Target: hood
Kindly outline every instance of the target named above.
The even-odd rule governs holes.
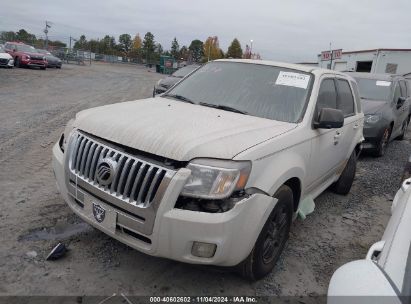
[[[57,62],[61,61],[60,59],[52,55],[45,55],[45,56],[48,62],[49,61],[53,62]]]
[[[31,56],[44,57],[45,57],[45,55],[37,52],[33,52],[23,51],[21,53]]]
[[[361,99],[362,111],[363,109],[364,114],[374,114],[382,111],[383,108],[389,104],[385,101],[381,101],[365,99]]]
[[[0,53],[0,59],[12,59],[12,57],[10,54],[3,52],[5,53],[1,52]]]
[[[159,85],[160,86],[168,89],[169,88],[175,84],[183,78],[181,78],[170,76],[169,76],[165,78],[160,80]]]
[[[147,99],[114,104],[85,110],[77,114],[74,127],[107,140],[160,156],[179,161],[187,161],[199,157],[231,159],[239,153],[255,145],[284,133],[296,127],[297,124],[275,121],[182,102],[164,98],[157,97]]]

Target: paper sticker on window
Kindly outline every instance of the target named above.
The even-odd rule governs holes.
[[[295,87],[306,89],[308,85],[311,76],[307,75],[298,73],[280,71],[280,72],[277,79],[275,83],[277,85],[281,85]]]
[[[376,81],[376,85],[379,86],[383,86],[387,87],[391,85],[391,82],[387,81]]]

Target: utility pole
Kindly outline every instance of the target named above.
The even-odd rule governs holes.
[[[44,30],[45,36],[46,34],[45,45],[45,49],[48,49],[48,28],[51,28],[50,22],[46,21],[45,20],[45,25],[46,25]]]
[[[333,57],[332,44],[330,41],[330,70],[332,70],[332,65]]]

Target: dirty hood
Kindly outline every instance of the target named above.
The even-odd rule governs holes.
[[[296,124],[275,121],[191,104],[164,98],[157,97],[148,99],[120,103],[89,109],[78,113],[74,123],[74,127],[104,139],[150,153],[179,161],[188,161],[194,158],[203,157],[230,159],[239,153],[255,145],[284,133],[296,127]]]
[[[365,115],[366,114],[375,114],[381,112],[385,106],[388,106],[388,103],[385,101],[370,100],[366,99],[362,99],[361,101],[362,109]]]

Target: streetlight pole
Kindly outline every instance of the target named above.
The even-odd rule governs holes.
[[[250,59],[252,59],[252,51],[253,45],[253,41],[251,38],[250,43]]]

